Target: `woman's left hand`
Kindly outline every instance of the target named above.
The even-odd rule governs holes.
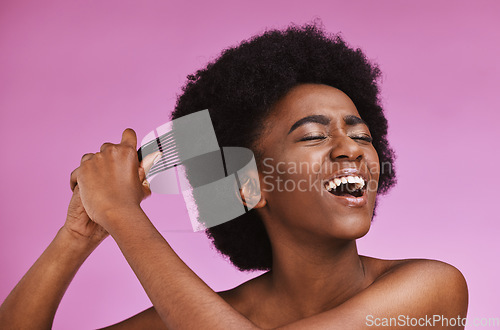
[[[137,210],[140,206],[141,201],[150,195],[151,191],[145,177],[147,172],[153,164],[155,159],[159,152],[149,155],[139,164],[136,148],[137,140],[135,132],[131,129],[126,129],[122,135],[122,141],[118,144],[104,143],[99,152],[92,157],[82,162],[80,166],[71,175],[72,190],[78,183],[82,203],[90,219],[99,224],[106,229],[112,224],[107,223],[108,215],[119,210]]]

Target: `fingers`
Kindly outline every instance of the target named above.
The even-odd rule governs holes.
[[[137,139],[135,131],[132,129],[128,128],[124,130],[122,134],[122,138],[120,144],[129,146],[135,149],[136,149],[137,143]],[[102,144],[101,149],[100,147],[100,152],[102,152],[106,149],[117,144],[115,144],[107,142],[107,143]]]
[[[146,156],[141,163],[139,167],[139,179],[142,183],[143,187],[143,190],[145,198],[151,195],[152,191],[151,193],[149,182],[146,178],[147,173],[148,173],[153,166],[155,164],[161,159],[162,153],[159,151],[153,153]]]
[[[121,144],[130,146],[136,149],[137,145],[137,139],[135,131],[132,129],[128,128],[124,130],[124,131],[122,134],[122,139],[120,143]]]
[[[70,178],[70,187],[73,192],[74,190],[77,185],[77,174],[78,168],[71,173]],[[95,154],[93,153],[87,153],[82,156],[80,164],[81,164],[84,162],[93,158]]]
[[[83,155],[81,159],[81,163],[80,163],[81,165],[84,161],[89,160],[96,154],[93,153],[87,153]]]
[[[70,187],[73,192],[74,190],[77,185],[77,173],[79,169],[80,168],[78,168],[71,172],[70,179]]]
[[[146,198],[152,194],[148,180],[144,179],[142,182],[142,186],[143,190],[144,198]]]
[[[103,152],[104,152],[105,149],[114,145],[116,145],[108,142],[103,144],[102,145],[100,149],[101,154]]]
[[[135,151],[137,143],[137,139],[135,131],[129,128],[124,130],[120,144],[130,147],[134,149],[134,155],[136,155]],[[144,166],[142,168],[142,172],[141,171],[138,172],[142,182],[145,178],[145,174],[150,170],[154,163],[154,158],[158,153],[154,153],[150,158],[146,157],[143,161]],[[72,191],[74,190],[77,185],[77,179],[79,168],[77,168],[71,173],[70,178],[70,187]],[[82,156],[80,164],[81,166],[84,162],[93,158],[97,154],[91,153],[87,153]],[[109,148],[119,146],[108,142],[103,144],[100,149],[100,153],[102,153]],[[149,186],[147,188],[149,191]]]
[[[163,152],[158,151],[145,156],[140,165],[140,167],[142,167],[144,171],[144,178],[146,174],[147,175],[153,166],[155,164],[161,159],[162,153]]]

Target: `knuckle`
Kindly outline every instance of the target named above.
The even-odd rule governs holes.
[[[98,152],[95,154],[94,155],[93,159],[100,160],[98,159],[102,159],[103,155],[103,154],[102,152]]]
[[[70,178],[72,179],[76,179],[77,174],[80,170],[80,167],[79,167],[75,169],[70,173]]]
[[[77,183],[77,171],[80,169],[78,168],[74,170],[73,170],[70,175],[70,187],[73,191]]]
[[[111,154],[112,155],[116,154],[119,150],[119,147],[116,145],[112,144],[108,144],[103,148],[101,149],[101,153]]]
[[[94,154],[92,153],[88,153],[84,154],[81,158],[81,162],[83,162],[84,161],[92,158]]]
[[[100,150],[103,151],[107,149],[113,145],[114,144],[112,144],[108,142],[104,143],[101,146]]]

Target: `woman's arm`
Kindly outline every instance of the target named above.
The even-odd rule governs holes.
[[[68,207],[66,222],[58,232],[54,239],[43,253],[16,286],[5,300],[0,307],[0,328],[24,328],[51,328],[57,308],[65,292],[76,273],[86,259],[93,251],[108,235],[105,229],[90,219],[82,204],[79,188],[73,180],[70,183],[73,194]],[[139,168],[142,173],[146,173],[151,168],[155,153],[144,158]],[[86,154],[81,158],[82,163],[92,158],[95,154]]]
[[[128,262],[140,281],[158,313],[168,328],[173,329],[192,329],[196,328],[213,329],[252,329],[257,328],[250,321],[234,309],[209,287],[181,260],[151,223],[142,209],[129,209],[107,215],[108,230],[117,243]]]
[[[119,145],[104,144],[98,154],[74,172],[74,179],[80,186],[83,204],[87,213],[113,237],[150,298],[157,313],[169,329],[260,329],[228,304],[187,267],[155,228],[140,207],[140,203],[150,192],[148,186],[143,184],[144,172],[137,175],[136,138],[133,130],[126,130]],[[412,317],[420,317],[434,313],[450,317],[464,317],[467,309],[467,288],[463,277],[456,269],[433,263],[404,266],[385,275],[359,294],[338,307],[285,326],[291,329],[323,329],[370,328],[368,316],[387,317],[398,317],[405,314]]]
[[[139,330],[146,329],[151,330],[155,329],[162,330],[167,330],[165,325],[154,308],[155,307],[151,307],[123,321],[101,329],[102,330]]]
[[[126,129],[123,134],[121,143],[117,145],[106,143],[101,147],[101,151],[82,163],[72,174],[72,184],[80,187],[81,199],[86,211],[90,217],[108,231],[113,237],[150,298],[158,314],[169,329],[198,328],[211,329],[256,328],[250,321],[234,309],[220,297],[186,266],[148,219],[140,207],[140,202],[151,193],[145,181],[145,173],[139,169],[136,148],[137,141],[134,130]]]
[[[415,325],[433,327],[443,329],[462,329],[467,312],[467,286],[463,275],[454,267],[444,263],[432,260],[412,260],[387,273],[363,291],[343,304],[330,310],[278,328],[281,329],[368,329],[383,325],[385,321],[391,323],[386,329],[398,328],[402,326]],[[187,267],[153,226],[142,211],[131,209],[125,212],[108,215],[107,221],[114,224],[107,227],[143,286],[156,309],[149,312],[152,320],[158,314],[169,329],[190,329],[194,328],[215,329],[260,329],[230,306]]]
[[[431,329],[464,329],[466,320],[468,304],[468,291],[465,279],[461,272],[451,265],[435,260],[411,259],[391,270],[372,283],[369,287],[339,306],[328,311],[276,328],[285,330],[304,329],[318,330],[323,329],[397,329],[405,327]]]
[[[92,222],[86,214],[81,202],[78,188],[76,188],[71,199],[66,222],[47,248],[12,291],[0,307],[0,328],[11,329],[26,329],[30,328],[45,329],[50,329],[58,306],[67,288],[78,270],[85,260],[108,234],[102,227]]]

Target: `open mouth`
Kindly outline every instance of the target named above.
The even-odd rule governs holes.
[[[366,185],[365,181],[362,177],[358,176],[343,176],[345,177],[340,177],[327,181],[324,185],[326,190],[330,193],[337,196],[356,197],[362,197],[366,189]]]

